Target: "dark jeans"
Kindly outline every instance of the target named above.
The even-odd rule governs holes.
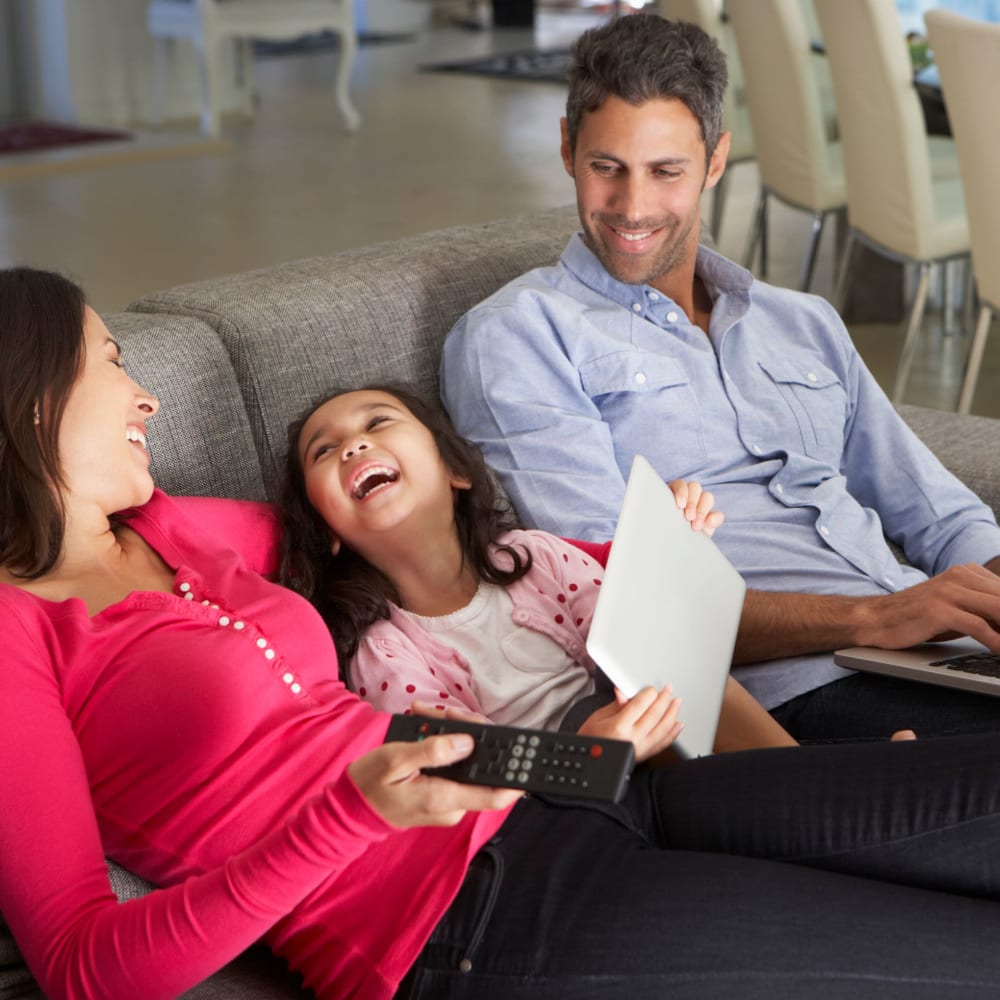
[[[926,741],[805,747],[726,754],[636,772],[622,807],[603,807],[528,799],[519,804],[500,832],[474,859],[462,889],[399,991],[398,998],[629,1000],[739,996],[741,1000],[998,997],[1000,989],[1000,738],[989,735]]]
[[[898,729],[914,729],[920,738],[935,736],[1000,731],[1000,698],[873,674],[859,672],[800,696],[772,710],[771,714],[800,742],[885,739]]]

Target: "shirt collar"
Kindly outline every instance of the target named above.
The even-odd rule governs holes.
[[[610,275],[596,256],[585,244],[581,232],[572,236],[561,257],[561,264],[585,285],[601,295],[631,310],[635,301],[638,287],[646,300],[652,292],[667,304],[672,301],[648,285],[637,286],[619,282]],[[719,293],[747,292],[755,280],[751,272],[703,244],[699,245],[696,263],[696,273],[705,283],[714,301]]]

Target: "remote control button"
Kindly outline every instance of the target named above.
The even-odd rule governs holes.
[[[603,754],[603,747],[598,744],[594,744],[590,749],[590,756],[593,758],[600,758]]]
[[[507,771],[504,776],[507,782],[513,782],[516,776],[513,771]]]
[[[525,752],[526,759],[531,760],[535,758],[537,751],[533,747],[529,747]]]
[[[518,782],[523,784],[527,782],[529,777],[527,773],[521,771],[517,777]]]
[[[512,771],[516,771],[520,766],[520,761],[515,758],[510,758],[507,762],[507,766],[508,770]]]
[[[540,739],[537,735],[533,735],[528,739],[529,746],[533,747],[537,747],[540,743]]]

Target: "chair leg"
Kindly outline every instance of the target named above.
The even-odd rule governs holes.
[[[980,368],[986,341],[993,315],[992,309],[984,304],[981,308],[967,363],[958,405],[958,413],[963,414],[968,414],[970,409]]]
[[[713,197],[710,222],[710,230],[712,238],[717,244],[720,237],[723,213],[728,192],[729,180],[729,173],[727,169],[722,175],[715,187]]]
[[[811,282],[827,212],[819,212],[812,215],[810,236],[803,264],[800,279],[800,290],[808,291]]]
[[[361,123],[361,117],[351,101],[348,89],[351,72],[355,58],[357,49],[356,33],[352,30],[339,32],[340,45],[335,85],[335,97],[338,109],[346,129],[350,132],[357,131]]]
[[[201,120],[201,129],[204,134],[213,137],[218,137],[220,133],[219,99],[218,86],[220,42],[215,35],[207,33],[194,41],[198,63],[202,97]]]
[[[846,302],[846,295],[856,241],[855,233],[849,229],[847,233],[839,266],[832,303],[838,314],[843,315]]]
[[[767,195],[765,189],[761,188],[749,233],[743,259],[743,266],[749,270],[753,270],[753,264],[757,245],[761,241],[766,220],[766,201]]]
[[[931,265],[927,262],[921,262],[919,266],[919,280],[902,347],[891,395],[892,402],[897,405],[902,402],[922,321],[929,286]]]
[[[165,115],[165,105],[168,70],[168,65],[173,56],[173,39],[162,37],[154,39],[153,66],[153,77],[150,110],[150,118],[151,124],[155,129],[162,125]]]

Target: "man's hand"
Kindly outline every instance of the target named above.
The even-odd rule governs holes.
[[[700,531],[711,537],[724,520],[723,512],[711,510],[715,499],[712,493],[703,489],[697,481],[674,480],[668,484],[675,497],[678,507],[683,511],[693,530]]]
[[[462,784],[422,773],[422,769],[447,765],[466,757],[473,751],[474,741],[470,735],[456,733],[433,736],[419,742],[391,742],[378,747],[349,764],[349,775],[375,811],[393,826],[404,828],[419,826],[451,826],[457,824],[468,811],[503,809],[516,801],[523,793],[517,790],[500,789]]]
[[[677,718],[682,699],[674,697],[669,685],[658,692],[652,687],[643,687],[632,699],[626,699],[619,690],[615,689],[616,700],[594,712],[579,728],[580,735],[618,739],[632,742],[637,763],[646,760],[670,746],[684,728]]]
[[[1000,576],[983,566],[972,564],[953,567],[928,580],[894,594],[868,597],[849,597],[753,591],[747,593],[734,659],[739,664],[860,645],[896,649],[928,641],[935,641],[968,635],[1000,654]]]

